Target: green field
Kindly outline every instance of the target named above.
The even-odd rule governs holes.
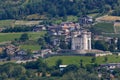
[[[56,64],[54,63],[59,59],[60,59],[64,62],[62,63],[67,65],[70,64],[72,64],[79,65],[81,58],[83,61],[84,66],[85,65],[89,64],[93,64],[91,63],[91,59],[92,57],[78,56],[53,56],[55,57],[50,57],[45,60],[48,65],[48,66],[52,66]],[[99,64],[108,63],[116,63],[120,62],[120,56],[114,55],[110,56],[107,56],[108,60],[107,62],[104,61],[105,57],[96,57],[96,62],[94,62]]]
[[[103,36],[108,37],[114,37],[112,38],[116,37],[120,38],[120,33],[116,34],[117,33],[109,34],[111,33],[107,34],[103,33],[105,34],[102,34]]]
[[[92,14],[88,14],[88,16],[95,18],[101,14],[98,13],[94,13]]]
[[[0,27],[9,27],[14,26],[15,20],[0,20]]]
[[[20,48],[24,50],[29,50],[33,51],[40,50],[40,46],[36,44],[37,45],[20,45]]]
[[[0,20],[0,28],[1,28],[5,27],[3,28],[9,27],[13,27],[17,25],[28,25],[26,26],[36,25],[40,23],[42,21],[33,21],[35,20],[31,21],[21,20]]]
[[[21,33],[0,33],[0,42],[12,41],[13,40],[17,38],[18,39],[21,35],[22,34],[23,34],[23,32]],[[40,32],[25,32],[29,34],[28,35],[30,39],[31,40],[35,40],[39,38],[45,34],[45,32],[44,31]]]
[[[91,62],[92,57],[84,56],[53,56],[55,57],[51,57],[44,59],[45,61],[48,65],[49,66],[54,66],[57,60],[61,59],[62,60],[62,64],[66,65],[73,64],[77,65],[78,67],[80,64],[80,60],[83,60],[83,65],[86,66],[88,64],[94,64],[92,63]],[[108,60],[107,62],[104,61],[105,57],[106,56],[100,57],[96,57],[96,59],[95,63],[99,64],[112,63],[120,63],[120,56],[114,55],[110,55],[112,56],[107,56]],[[15,61],[9,61],[5,62],[0,62],[0,64],[2,64],[6,63],[11,62],[15,63]]]
[[[78,21],[78,17],[76,16],[67,16],[67,20],[68,22],[72,21],[73,22],[77,22]]]
[[[6,63],[15,63],[16,61],[17,60],[12,60],[10,61],[2,61],[1,60],[0,65],[2,65]]]
[[[101,22],[96,24],[92,27],[96,30],[99,31],[106,33],[114,33],[114,24],[112,23]]]
[[[28,21],[20,20],[16,20],[14,24],[13,23],[14,26],[19,25],[28,25],[26,26],[36,25],[40,23],[42,21]]]

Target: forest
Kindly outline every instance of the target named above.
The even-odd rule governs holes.
[[[78,16],[78,17],[82,15],[97,13],[102,13],[100,14],[108,13],[112,11],[111,15],[115,15],[119,16],[120,15],[119,11],[120,12],[119,8],[120,6],[120,1],[118,0],[0,0],[0,19],[25,19],[26,16],[33,14],[38,14],[43,15],[49,17],[64,17],[70,15]]]

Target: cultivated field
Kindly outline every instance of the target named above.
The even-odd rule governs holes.
[[[42,21],[31,21],[19,20],[0,20],[0,28],[11,27],[13,27],[17,25],[28,25],[26,26],[36,25],[40,23]]]
[[[41,20],[46,19],[48,18],[44,15],[34,14],[32,14],[27,16],[26,15],[25,19],[30,20]]]
[[[40,21],[26,21],[18,20],[16,21],[15,21],[14,25],[27,25],[28,26],[35,25],[40,23]]]
[[[95,30],[100,31],[106,33],[114,33],[114,24],[112,23],[102,22],[100,22],[98,23],[93,26]]]
[[[15,20],[0,20],[0,28],[3,27],[13,27],[15,22]]]
[[[115,30],[115,33],[120,33],[120,26],[114,26]]]
[[[114,37],[112,38],[116,37],[120,38],[120,33],[105,33],[101,35],[104,35],[102,36],[109,37]]]
[[[120,17],[118,16],[110,16],[106,15],[101,17],[100,17],[95,20],[98,21],[113,21],[120,20]]]

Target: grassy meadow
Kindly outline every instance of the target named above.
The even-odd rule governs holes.
[[[92,57],[82,56],[53,56],[55,57],[50,57],[45,59],[45,60],[49,67],[50,66],[54,66],[57,60],[60,59],[62,60],[63,64],[67,64],[65,65],[72,64],[79,65],[81,59],[82,61],[83,59],[83,64],[84,66],[88,64],[92,64],[91,61]],[[104,57],[96,57],[96,59],[95,63],[99,64],[110,63],[116,63],[120,62],[120,56],[114,55],[110,56],[107,56],[108,60],[106,63],[104,59],[106,58]]]
[[[32,50],[30,51],[40,50],[40,45],[36,44],[32,45],[32,44],[28,45],[20,45],[20,48],[24,50]]]
[[[11,40],[17,39],[25,32],[20,32],[22,33],[0,33],[0,42],[13,41]],[[36,40],[45,34],[45,32],[43,31],[41,32],[26,32],[28,35],[30,40]]]

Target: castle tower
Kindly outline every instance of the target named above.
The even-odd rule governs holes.
[[[81,36],[82,34],[82,42],[83,42],[81,46],[83,46],[82,50],[83,49],[84,50],[88,50],[88,36],[86,31],[82,32]]]
[[[72,47],[71,45],[72,50],[91,50],[91,32],[83,31],[82,30],[81,34],[77,35],[79,36],[73,37],[72,38]]]
[[[88,50],[91,50],[91,32],[88,32]]]

